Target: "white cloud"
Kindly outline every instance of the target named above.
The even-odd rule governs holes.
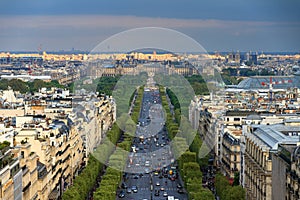
[[[218,20],[186,19],[164,18],[147,17],[125,16],[94,15],[77,15],[43,16],[29,16],[0,16],[0,23],[2,28],[11,28],[15,27],[30,28],[51,28],[62,27],[67,26],[77,28],[85,28],[108,27],[110,28],[115,27],[132,28],[137,27],[152,26],[174,28],[219,28],[241,26],[270,26],[279,24],[275,22],[259,21],[240,21]]]

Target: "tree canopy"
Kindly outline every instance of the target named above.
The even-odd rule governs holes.
[[[49,82],[44,81],[39,79],[36,79],[31,82],[30,81],[26,82],[23,81],[19,79],[10,79],[12,80],[1,79],[0,82],[0,89],[3,90],[7,90],[8,88],[9,87],[13,89],[15,91],[19,91],[20,93],[35,92],[42,88],[49,88],[53,87],[60,88],[64,88],[64,86],[59,84],[60,83],[56,80],[53,80]]]

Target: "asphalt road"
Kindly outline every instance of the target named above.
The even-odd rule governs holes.
[[[164,112],[162,108],[158,89],[154,90],[145,90],[141,109],[139,123],[136,130],[136,136],[133,143],[132,148],[125,171],[123,174],[123,179],[122,184],[118,190],[116,199],[154,200],[165,200],[174,196],[174,199],[187,200],[188,198],[184,188],[180,189],[182,184],[180,177],[176,177],[177,171],[172,152],[169,146],[169,141],[165,126],[164,125]],[[132,190],[136,186],[137,190]],[[123,197],[119,193],[124,194]]]

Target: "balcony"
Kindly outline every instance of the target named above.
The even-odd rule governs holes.
[[[42,163],[38,161],[37,165],[38,171],[38,179],[43,179],[48,173],[45,165]]]
[[[27,186],[23,187],[22,192],[26,192],[30,187],[31,185],[31,181],[30,181],[25,185]]]
[[[6,154],[5,156],[1,157],[0,158],[0,171],[4,168],[9,165],[10,166],[14,164],[14,163],[18,161],[18,158],[14,158],[14,155],[10,153],[11,154]]]
[[[10,143],[5,141],[3,142],[4,143],[0,142],[0,157],[6,153],[10,148]]]
[[[293,180],[297,180],[297,182],[299,178],[294,170],[291,170],[290,173],[290,175]]]

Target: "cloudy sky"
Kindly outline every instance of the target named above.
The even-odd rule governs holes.
[[[300,0],[251,0],[247,1],[237,0],[111,0],[1,0],[0,5],[0,51],[12,51],[31,50],[36,51],[39,47],[45,51],[74,49],[90,51],[102,41],[119,32],[134,28],[149,27],[163,27],[182,32],[199,42],[207,51],[230,51],[234,50],[247,51],[300,51]]]

